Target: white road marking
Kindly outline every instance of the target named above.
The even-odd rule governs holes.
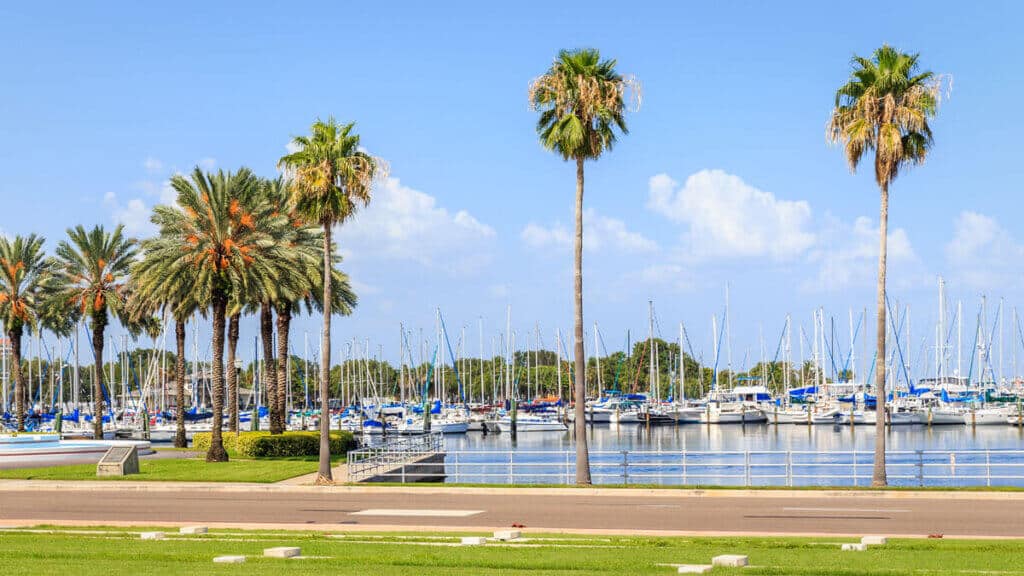
[[[856,508],[815,508],[793,507],[784,507],[783,511],[812,512],[842,512],[861,513],[865,512],[878,513],[908,513],[912,510],[900,509],[878,509]]]
[[[481,510],[451,510],[429,509],[367,509],[351,513],[351,515],[366,516],[395,516],[418,517],[467,517],[485,512]]]

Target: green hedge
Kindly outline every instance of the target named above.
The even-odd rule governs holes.
[[[272,436],[268,431],[254,431],[237,433],[227,432],[222,433],[223,444],[227,452],[241,457],[264,458],[308,456],[319,456],[319,431],[291,431]],[[341,455],[356,447],[357,443],[352,433],[340,431],[330,431],[330,450],[333,455]],[[212,433],[205,432],[193,434],[193,448],[198,451],[206,451],[210,448]]]

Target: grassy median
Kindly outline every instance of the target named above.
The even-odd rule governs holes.
[[[88,464],[5,470],[0,470],[0,479],[57,480],[157,481],[247,482],[260,483],[272,483],[318,471],[317,459],[312,457],[261,459],[235,459],[222,463],[208,463],[201,458],[140,459],[140,473],[126,476],[96,477],[96,464]]]
[[[707,564],[714,555],[729,553],[747,554],[753,567],[742,570],[742,574],[849,575],[960,574],[1024,574],[1024,542],[984,540],[896,540],[864,552],[841,552],[840,543],[854,540],[841,538],[688,538],[527,535],[524,541],[505,544],[489,543],[483,546],[458,546],[459,535],[418,533],[390,534],[237,531],[221,530],[202,536],[181,536],[168,527],[166,540],[141,541],[138,529],[79,529],[42,527],[35,529],[0,530],[0,560],[5,575],[66,573],[70,569],[78,576],[118,574],[218,574],[261,575],[312,574],[398,576],[463,575],[676,574],[675,563]],[[276,560],[261,557],[264,547],[301,546],[303,560]],[[235,565],[214,564],[211,559],[220,555],[246,555],[247,563]],[[715,573],[735,573],[739,571],[720,568]]]

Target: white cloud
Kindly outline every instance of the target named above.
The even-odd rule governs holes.
[[[819,233],[819,244],[808,254],[808,261],[818,267],[815,277],[803,281],[802,288],[811,291],[823,291],[851,287],[876,286],[880,231],[876,222],[866,217],[859,217],[851,225],[829,215]],[[901,228],[889,229],[887,241],[887,282],[889,286],[900,288],[919,286],[927,282],[929,277],[922,262],[913,249],[906,231]]]
[[[150,221],[150,210],[142,200],[138,198],[131,199],[123,206],[113,192],[107,192],[104,197],[104,203],[111,212],[112,220],[118,224],[123,224],[127,233],[134,236],[155,234],[155,227]]]
[[[353,218],[338,229],[336,234],[341,250],[352,261],[375,258],[413,261],[426,266],[442,268],[452,272],[469,272],[490,260],[490,243],[496,234],[493,228],[480,222],[468,212],[461,210],[453,214],[438,205],[435,197],[403,185],[398,178],[389,178],[375,191],[375,196],[369,207],[357,212]]]
[[[153,157],[148,157],[143,161],[143,166],[148,173],[153,174],[159,174],[163,169],[163,164],[160,160]]]
[[[289,154],[293,154],[301,149],[301,147],[292,141],[290,141],[284,146]]]
[[[658,250],[657,243],[639,233],[630,231],[623,221],[601,215],[590,209],[586,209],[583,216],[584,226],[584,249],[588,251],[600,251],[606,248],[628,253],[651,252]],[[548,227],[533,223],[527,224],[519,235],[528,246],[535,248],[555,247],[566,250],[572,249],[574,239],[572,229],[561,223],[557,222]]]
[[[811,222],[811,210],[807,201],[792,201],[779,199],[772,193],[762,191],[747,184],[740,178],[720,170],[703,170],[690,176],[682,187],[666,174],[659,174],[650,178],[648,208],[675,222],[686,224],[688,229],[683,233],[683,252],[686,258],[696,260],[725,257],[770,257],[775,260],[788,260],[804,254],[816,241],[815,235],[808,228]]]
[[[197,162],[198,166],[205,171],[211,171],[216,167],[217,163],[216,159],[211,157],[206,157],[201,159]]]
[[[496,299],[507,299],[511,294],[511,287],[507,284],[492,284],[488,289],[491,296]]]
[[[1020,285],[1020,271],[1024,265],[1024,245],[1018,243],[1010,232],[1004,228],[993,218],[971,211],[963,211],[954,222],[954,236],[945,248],[947,264],[954,279],[973,288],[985,290]]]
[[[677,264],[657,264],[646,267],[634,275],[638,282],[648,285],[666,288],[675,291],[686,291],[693,288],[693,284],[690,279],[691,275],[681,266]]]

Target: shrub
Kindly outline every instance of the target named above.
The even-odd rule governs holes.
[[[273,458],[311,456],[319,456],[319,432],[311,431],[292,431],[277,435],[272,435],[266,431],[253,431],[255,432],[223,433],[224,448],[231,454],[242,457],[259,458]],[[330,435],[330,448],[333,455],[341,455],[356,447],[356,440],[350,432],[332,431]],[[211,433],[206,432],[193,434],[193,448],[199,451],[208,451],[211,440]]]

